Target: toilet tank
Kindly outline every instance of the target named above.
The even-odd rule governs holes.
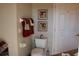
[[[45,48],[47,43],[47,39],[35,39],[35,43],[37,48]]]

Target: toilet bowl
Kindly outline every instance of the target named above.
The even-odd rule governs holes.
[[[31,55],[34,56],[44,56],[44,53],[43,49],[39,48],[34,48],[32,51]]]
[[[36,48],[32,49],[31,56],[45,56],[46,54],[46,47],[47,39],[35,39]]]

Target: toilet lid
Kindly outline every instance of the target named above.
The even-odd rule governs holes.
[[[32,51],[31,55],[34,56],[42,56],[43,54],[43,49],[39,48],[34,48]]]

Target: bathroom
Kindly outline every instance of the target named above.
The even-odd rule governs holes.
[[[63,21],[64,22],[63,20],[59,21],[58,18],[60,19],[64,19],[65,18],[65,14],[67,18],[68,19],[71,19],[67,16],[69,16],[74,18],[79,16],[77,16],[78,15],[78,14],[79,13],[75,12],[74,13],[77,13],[77,14],[75,17],[74,15],[71,16],[71,15],[73,12],[73,11],[78,11],[79,4],[62,4],[64,5],[60,4],[46,3],[38,3],[40,4],[36,3],[9,3],[11,4],[7,3],[2,3],[4,4],[0,4],[0,14],[1,12],[0,17],[0,37],[4,39],[8,44],[9,54],[9,56],[26,56],[30,55],[32,50],[35,46],[35,42],[34,44],[35,39],[41,38],[40,37],[40,36],[44,38],[45,39],[47,39],[47,43],[46,48],[47,46],[48,55],[52,55],[64,52],[65,51],[76,49],[78,48],[77,39],[79,38],[74,38],[74,39],[68,42],[68,41],[64,39],[66,41],[63,41],[63,38],[66,38],[67,35],[66,34],[70,34],[66,30],[62,29],[64,28],[64,26],[66,26],[66,28],[68,25],[65,25],[64,25]],[[34,34],[32,34],[26,37],[23,37],[22,28],[22,24],[20,22],[21,18],[32,18],[34,22]],[[46,12],[46,19],[42,20],[39,19],[39,10],[45,10]],[[41,22],[45,22],[44,23],[46,26],[46,28],[42,31],[43,30],[38,27],[39,26]],[[76,26],[76,33],[75,35],[79,34],[78,33],[78,23],[76,24],[74,23]],[[64,32],[65,31],[66,31],[65,36],[62,36]],[[59,29],[57,29],[60,27],[61,25],[61,28]],[[71,39],[68,35],[68,38]],[[67,22],[69,25],[68,20],[67,21]],[[58,27],[58,23],[60,26]],[[62,33],[61,35],[58,33]],[[79,20],[75,21],[76,22],[79,22],[77,21]],[[73,23],[73,22],[72,21],[71,25]],[[66,8],[63,7],[66,6]],[[74,28],[73,25],[72,28]],[[61,32],[59,31],[60,29],[61,31]],[[73,32],[74,34],[75,32],[75,31]],[[61,13],[58,12],[60,11]],[[60,15],[62,16],[57,16]],[[58,37],[61,36],[63,37]],[[65,49],[64,47],[65,45]],[[71,7],[73,8],[70,8]],[[62,11],[64,12],[61,12]],[[55,21],[56,20],[58,21]],[[67,28],[66,29],[68,30]],[[59,35],[56,35],[57,34]],[[77,40],[74,40],[75,39]],[[72,44],[69,44],[70,43]]]

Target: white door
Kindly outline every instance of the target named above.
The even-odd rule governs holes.
[[[55,10],[56,13],[55,18],[56,16],[54,28],[55,28],[55,45],[54,43],[55,47],[55,53],[65,52],[66,51],[76,49],[78,48],[78,44],[77,39],[78,39],[76,35],[79,34],[78,31],[79,31],[78,28],[78,16],[79,18],[78,13],[78,9],[76,8],[78,8],[76,4],[56,4],[56,12]]]

